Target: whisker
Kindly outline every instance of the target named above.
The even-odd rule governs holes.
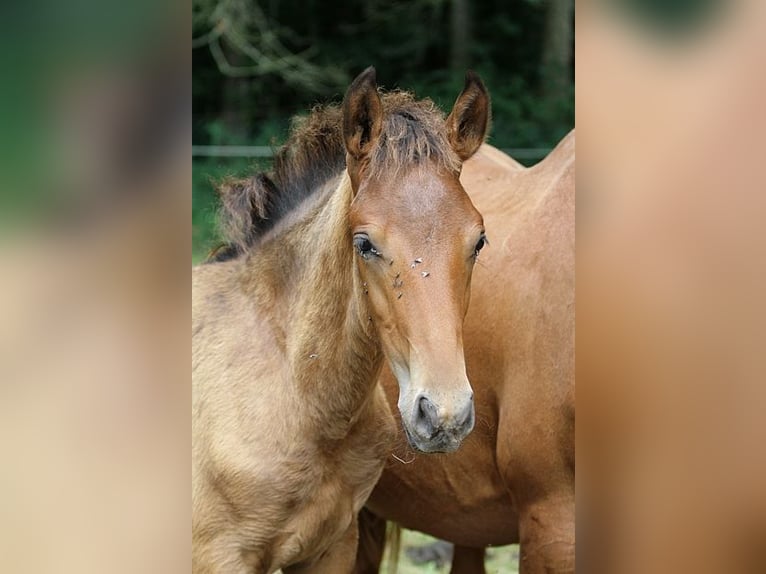
[[[403,464],[411,464],[416,458],[415,454],[413,452],[413,457],[411,460],[407,461],[404,460],[399,457],[394,453],[392,451],[391,456]]]

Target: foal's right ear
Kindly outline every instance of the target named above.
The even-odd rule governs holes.
[[[360,160],[367,156],[374,147],[381,132],[382,124],[382,105],[377,90],[375,69],[371,66],[366,69],[352,82],[345,95],[343,103],[343,133],[346,150],[355,160]]]

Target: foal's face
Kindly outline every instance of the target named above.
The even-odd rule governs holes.
[[[462,326],[470,298],[470,280],[476,257],[485,243],[483,221],[460,184],[457,173],[444,167],[438,169],[435,161],[422,159],[415,165],[406,165],[373,178],[368,175],[371,158],[381,139],[384,121],[383,105],[377,91],[374,69],[370,68],[357,77],[347,91],[343,106],[343,126],[348,172],[355,194],[349,216],[361,285],[386,356],[399,383],[400,393],[398,405],[410,445],[428,453],[455,451],[474,426],[473,393],[465,372],[462,335]],[[466,161],[483,142],[489,119],[489,97],[477,76],[467,73],[465,86],[444,125],[427,125],[428,130],[444,130],[441,139],[453,149],[441,152]]]
[[[478,253],[485,243],[483,222],[455,175],[438,175],[435,171],[415,168],[394,183],[363,183],[352,206],[351,224],[364,297],[368,298],[370,311],[382,343],[383,349],[400,387],[399,406],[405,430],[411,444],[424,452],[454,451],[474,426],[473,392],[466,375],[463,350],[462,325],[469,304],[471,275]]]

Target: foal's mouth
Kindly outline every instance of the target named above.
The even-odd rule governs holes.
[[[462,439],[457,439],[442,429],[438,430],[433,436],[428,439],[421,439],[412,434],[404,423],[402,425],[409,445],[416,451],[427,454],[444,453],[451,453],[456,451],[462,443]]]

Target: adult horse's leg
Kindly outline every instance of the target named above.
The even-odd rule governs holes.
[[[573,419],[560,415],[539,418],[551,422],[547,425],[514,420],[509,409],[501,415],[498,430],[498,435],[497,454],[498,465],[509,489],[514,505],[518,509],[520,544],[520,574],[568,574],[575,572],[575,513],[573,447]],[[531,407],[516,412],[524,413],[533,412]],[[547,433],[539,432],[540,428],[547,428]]]
[[[485,550],[482,548],[474,548],[455,545],[453,551],[452,565],[450,570],[450,574],[486,574],[484,562],[485,560]]]
[[[558,489],[546,489],[546,485],[538,483],[532,475],[522,473],[527,477],[519,479],[518,475],[509,483],[513,498],[519,513],[520,555],[519,574],[571,574],[575,572],[575,506],[573,486],[564,485]],[[543,474],[556,471],[543,468],[538,471]]]
[[[574,508],[574,499],[566,495],[551,495],[545,499],[525,505],[520,517],[520,574],[575,573]]]
[[[360,512],[358,518],[359,537],[354,574],[378,574],[386,544],[386,531],[387,521],[374,514],[364,507]]]
[[[283,574],[353,574],[358,540],[358,529],[357,520],[355,519],[341,538],[332,546],[317,560],[309,564],[290,566],[282,569]]]

